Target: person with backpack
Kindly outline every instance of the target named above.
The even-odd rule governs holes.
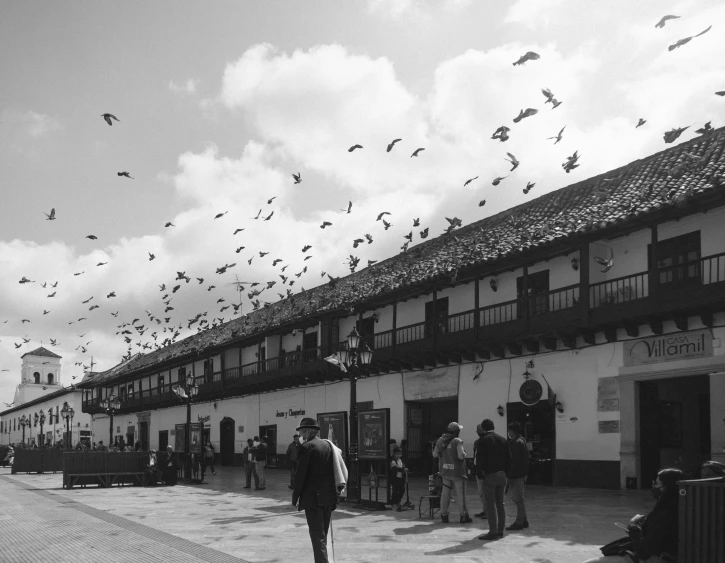
[[[458,437],[463,427],[456,422],[451,422],[448,426],[446,431],[437,441],[433,451],[433,457],[439,459],[439,467],[443,483],[443,489],[440,502],[442,523],[449,523],[449,514],[448,510],[451,496],[451,490],[455,488],[459,507],[460,523],[469,523],[473,520],[469,517],[466,502],[467,471],[465,463],[466,455],[462,440]]]
[[[206,470],[207,467],[211,467],[212,474],[216,475],[214,463],[215,451],[212,442],[207,442],[204,453],[204,469]]]

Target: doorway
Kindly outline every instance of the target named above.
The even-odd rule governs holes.
[[[698,375],[639,382],[639,447],[641,480],[640,488],[649,488],[656,477],[658,470],[667,467],[675,467],[687,472],[695,472],[703,462],[709,460],[710,450],[710,394],[709,377],[705,375]]]
[[[159,431],[159,437],[158,452],[162,452],[166,451],[167,447],[169,444],[169,430]]]
[[[458,399],[445,398],[416,401],[406,401],[405,405],[406,413],[406,446],[403,450],[404,460],[413,475],[428,475],[438,471],[437,465],[432,457],[432,453],[435,442],[446,430],[449,423],[458,420]]]
[[[234,466],[235,446],[235,420],[228,417],[225,417],[220,423],[220,461],[222,466]]]
[[[149,451],[149,422],[145,421],[139,421],[139,439],[141,443],[141,451]]]
[[[500,435],[505,436],[507,431],[508,423],[517,422],[521,425],[523,435],[529,448],[530,466],[527,483],[541,485],[553,485],[554,476],[553,472],[555,460],[555,422],[554,409],[549,401],[545,399],[530,406],[520,402],[507,403],[507,413],[506,428],[497,429]]]
[[[268,467],[277,467],[277,425],[259,426],[259,437],[266,437],[267,449],[267,457],[266,461]]]

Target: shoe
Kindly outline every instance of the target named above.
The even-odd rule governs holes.
[[[252,487],[248,485],[241,488],[247,489],[249,489]]]
[[[529,523],[528,520],[525,520],[523,524],[523,528],[527,528],[529,527]]]
[[[513,523],[513,524],[505,528],[506,530],[515,531],[522,530],[524,529],[524,525],[516,522]]]
[[[479,540],[488,541],[494,541],[499,539],[503,537],[502,534],[500,537],[499,535],[495,533],[489,532],[488,534],[482,535],[478,537]]]
[[[460,523],[462,523],[464,524],[473,522],[473,520],[467,515],[460,517]]]
[[[475,514],[473,515],[478,518],[487,519],[487,516],[485,511],[482,511],[482,512]]]
[[[266,487],[259,487],[258,490],[266,490]]]
[[[402,507],[400,505],[396,505],[394,508],[394,509],[396,512],[400,512],[402,511]]]
[[[447,524],[449,523],[449,516],[447,515],[441,515],[441,517],[442,523]]]

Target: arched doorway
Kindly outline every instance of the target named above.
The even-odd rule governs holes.
[[[220,423],[220,451],[221,465],[226,466],[234,466],[235,442],[235,420],[225,416]]]

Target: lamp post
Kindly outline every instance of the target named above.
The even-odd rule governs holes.
[[[113,442],[113,417],[115,413],[120,409],[120,401],[113,393],[105,399],[100,402],[100,406],[104,409],[109,416],[109,440],[108,447],[110,447]]]
[[[44,440],[43,429],[45,421],[46,420],[44,411],[42,409],[37,413],[35,413],[34,418],[35,423],[40,425],[40,432],[38,436],[38,447],[42,447],[44,444]]]
[[[71,442],[70,425],[73,418],[75,412],[73,408],[69,406],[67,402],[65,402],[63,407],[60,412],[61,418],[65,420],[66,424],[66,431],[67,445],[66,449],[71,450]]]
[[[52,407],[48,409],[48,418],[49,424],[53,424],[53,430],[52,434],[53,438],[53,443],[48,445],[52,446],[51,447],[55,445],[55,425],[56,421],[54,421],[52,409]]]
[[[184,476],[185,482],[190,482],[192,466],[190,452],[190,448],[191,438],[190,434],[191,418],[191,403],[194,397],[198,394],[199,388],[195,383],[195,377],[189,373],[186,377],[184,386],[179,385],[180,391],[178,395],[186,401],[187,410],[186,415],[185,436],[184,451],[185,457]]]
[[[373,353],[354,327],[338,352],[342,366],[348,374],[350,385],[350,458],[351,474],[349,482],[353,486],[348,486],[348,499],[360,501],[361,497],[361,475],[359,470],[358,449],[358,432],[356,384],[360,371],[371,362]]]
[[[19,422],[20,426],[21,424],[22,432],[22,443],[24,446],[25,442],[25,427],[30,425],[31,423],[29,417],[24,414],[20,419]]]

